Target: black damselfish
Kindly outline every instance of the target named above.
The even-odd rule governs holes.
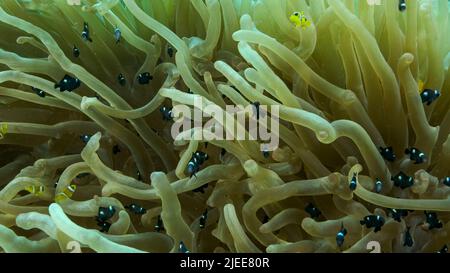
[[[413,186],[414,183],[414,179],[401,171],[398,174],[390,178],[394,182],[394,186],[401,188],[401,189],[405,189],[410,187]]]
[[[389,147],[383,148],[384,147],[379,147],[380,153],[384,159],[388,161],[393,162],[396,160],[396,157],[393,151],[393,147]]]
[[[60,89],[60,92],[68,91],[70,92],[80,87],[81,85],[81,81],[78,79],[70,76],[66,74],[62,80],[58,83],[57,82],[54,86],[55,89]]]
[[[364,219],[360,221],[361,226],[362,225],[364,225],[368,228],[374,228],[374,231],[375,233],[381,230],[381,228],[384,224],[385,223],[385,219],[382,217],[378,215],[371,215],[364,217]]]
[[[321,211],[311,203],[310,203],[305,207],[305,211],[309,214],[311,218],[315,219],[321,216]]]

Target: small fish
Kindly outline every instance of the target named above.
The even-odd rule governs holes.
[[[73,48],[73,56],[76,58],[78,58],[80,54],[80,50],[78,49],[76,45],[74,45]]]
[[[70,76],[66,74],[62,80],[58,83],[57,82],[54,86],[55,89],[60,88],[60,92],[68,91],[70,92],[80,87],[81,85],[81,81],[78,79]]]
[[[442,179],[442,183],[446,186],[450,187],[450,177],[444,177],[446,178]]]
[[[76,190],[77,186],[74,184],[72,184],[68,186],[63,190],[63,194],[64,194],[69,198],[71,198]]]
[[[353,191],[356,189],[357,185],[357,175],[358,174],[354,173],[350,183],[349,186],[350,190]]]
[[[172,109],[168,107],[164,106],[160,108],[160,111],[162,115],[163,120],[167,121],[171,121],[173,120],[172,113]]]
[[[111,223],[107,222],[98,222],[97,224],[100,228],[101,226],[100,232],[105,233],[107,233],[109,230],[111,226]]]
[[[302,27],[303,30],[311,25],[311,23],[306,17],[304,14],[304,12],[294,12],[289,18],[289,20],[293,23],[298,27],[298,26]]]
[[[381,228],[384,224],[385,223],[385,219],[383,217],[376,215],[369,215],[365,217],[360,222],[361,225],[365,225],[368,228],[374,228],[374,231],[375,233],[381,230]]]
[[[119,28],[117,26],[114,31],[114,36],[116,43],[116,44],[120,42],[121,38],[121,32]]]
[[[172,58],[174,53],[174,50],[173,49],[169,44],[167,48],[167,53],[170,58]]]
[[[129,210],[135,214],[140,215],[142,215],[146,213],[146,209],[137,204],[131,203],[133,204],[131,204],[127,206],[124,207]]]
[[[445,245],[436,253],[447,253],[448,252],[448,248],[447,245]]]
[[[437,218],[437,214],[434,212],[430,212],[424,211],[424,212],[426,216],[426,222],[428,225],[428,229],[431,230],[436,228],[438,229],[443,227],[443,225],[441,221]]]
[[[380,151],[380,153],[384,159],[388,161],[393,162],[395,161],[396,157],[393,151],[393,147],[389,147],[383,148],[384,147],[379,147]]]
[[[121,152],[119,145],[114,145],[112,149],[113,154],[115,155]]]
[[[139,83],[140,84],[142,85],[149,84],[150,80],[154,79],[152,78],[154,77],[149,74],[151,73],[145,72],[140,74],[139,74],[137,78]]]
[[[208,211],[207,208],[200,218],[199,223],[200,228],[204,228],[206,224],[208,213]]]
[[[347,231],[344,227],[342,222],[341,227],[341,228],[338,232],[336,236],[336,242],[338,247],[342,247],[342,246],[344,243],[345,237],[347,233]]]
[[[84,22],[83,26],[83,30],[81,36],[84,41],[87,41],[92,42],[92,39],[90,37],[89,27],[88,23]]]
[[[117,78],[119,83],[121,86],[125,86],[126,84],[126,80],[122,73],[121,72],[118,76],[118,78]]]
[[[164,229],[162,220],[160,215],[158,215],[157,222],[154,227],[156,232],[159,232]]]
[[[376,193],[380,193],[382,191],[383,183],[379,178],[377,178],[375,184],[375,191]]]
[[[28,186],[24,189],[27,191],[37,196],[41,195],[45,190],[45,187],[41,185],[42,186]]]
[[[311,218],[316,219],[320,217],[321,213],[321,211],[311,203],[309,203],[305,208],[304,210],[309,214]]]
[[[142,179],[140,171],[138,169],[137,174],[137,180],[142,181]]]
[[[405,11],[407,7],[405,1],[406,0],[399,0],[399,11],[403,12],[404,11]]]
[[[87,144],[89,141],[91,137],[90,135],[81,135],[80,138],[83,143]]]
[[[190,251],[186,248],[185,244],[181,241],[179,245],[179,251],[177,252],[182,253],[190,253]]]
[[[270,152],[266,150],[265,150],[263,151],[262,152],[262,153],[264,157],[265,158],[269,158],[270,154]]]
[[[32,90],[40,97],[44,98],[46,95],[46,94],[43,90],[33,87],[32,86]]]
[[[413,186],[414,182],[414,179],[401,171],[398,174],[390,178],[394,182],[394,186],[399,187],[402,189],[405,189],[410,187]]]
[[[408,210],[398,209],[388,209],[389,213],[394,220],[398,222],[401,222],[401,218],[403,218],[407,216],[408,214]],[[412,212],[411,210],[410,212]]]
[[[98,212],[96,219],[99,222],[105,222],[113,217],[116,211],[115,207],[111,206],[105,207],[99,207]]]
[[[438,90],[424,89],[420,95],[422,102],[422,103],[426,103],[427,107],[428,106],[440,97],[440,93]]]
[[[410,148],[405,149],[405,154],[410,156],[410,159],[416,162],[413,164],[420,164],[425,162],[426,161],[426,157],[424,153],[417,149],[417,148],[412,147]]]
[[[412,247],[413,245],[413,239],[410,233],[410,227],[407,227],[406,231],[405,231],[403,247],[404,246]]]

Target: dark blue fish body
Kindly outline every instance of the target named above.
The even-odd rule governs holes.
[[[122,73],[121,72],[118,76],[118,78],[117,78],[119,83],[121,86],[125,86],[126,84],[126,80]]]
[[[383,217],[376,215],[371,215],[364,217],[364,219],[360,221],[361,226],[362,225],[364,225],[368,228],[374,228],[374,231],[375,233],[381,230],[381,228],[384,224],[385,223],[385,219]]]
[[[71,77],[72,76],[66,75],[65,75],[63,79],[58,83],[57,82],[54,86],[55,89],[60,89],[60,92],[68,91],[70,92],[80,87],[81,86],[81,82],[79,79]]]
[[[164,106],[160,108],[160,111],[162,115],[163,120],[167,121],[171,121],[173,120],[172,113],[172,109],[168,107]]]
[[[73,56],[76,58],[78,58],[80,54],[80,51],[76,46],[75,44],[73,47]]]
[[[80,138],[83,143],[87,144],[89,141],[91,137],[90,135],[81,135]]]
[[[111,223],[107,222],[98,222],[97,224],[100,228],[101,226],[100,232],[108,232],[111,226]]]
[[[382,191],[383,183],[379,178],[377,178],[375,184],[375,191],[376,193],[380,193]]]
[[[121,32],[119,28],[117,26],[114,31],[114,36],[116,43],[116,44],[120,42],[121,38]]]
[[[200,218],[199,223],[200,228],[204,228],[206,224],[208,213],[208,211],[207,208]]]
[[[402,12],[406,10],[407,6],[406,5],[405,0],[399,0],[399,11],[403,11]]]
[[[159,232],[164,229],[163,223],[160,214],[157,219],[157,224],[156,222],[155,228],[154,226],[156,232]]]
[[[450,187],[450,177],[445,177],[442,181],[444,185]]]
[[[338,247],[342,247],[342,246],[344,243],[345,237],[347,233],[347,231],[343,226],[342,224],[340,231],[339,229],[339,231],[336,236],[336,242]]]
[[[438,90],[424,89],[421,94],[420,96],[422,101],[422,103],[426,103],[428,106],[440,97],[440,93]]]
[[[87,41],[92,42],[92,39],[90,38],[89,25],[85,22],[83,26],[83,30],[81,36],[84,41]]]
[[[443,226],[442,222],[437,218],[437,214],[434,212],[429,212],[425,211],[426,218],[426,222],[429,226],[428,229],[431,230],[436,228],[437,229],[442,228]]]
[[[389,209],[389,212],[391,216],[395,221],[400,222],[401,222],[401,218],[403,218],[407,216],[408,214],[408,210],[400,209]]]
[[[167,48],[167,53],[170,58],[172,58],[174,53],[174,52],[173,48],[169,45]]]
[[[414,179],[411,177],[400,171],[398,174],[390,178],[394,182],[394,186],[399,187],[402,189],[405,189],[410,187],[413,186],[414,183]]]
[[[426,157],[424,153],[417,149],[412,147],[413,148],[405,149],[405,154],[409,155],[411,160],[416,162],[414,163],[416,164],[420,164],[426,161]]]
[[[186,248],[185,244],[181,241],[179,245],[179,253],[190,253],[190,251]]]
[[[447,245],[444,245],[442,249],[441,249],[436,253],[447,253],[448,252],[448,248]]]
[[[108,220],[112,218],[116,211],[116,210],[113,206],[109,206],[107,207],[99,207],[98,214],[96,218],[98,222],[105,222]]]
[[[127,206],[124,207],[129,210],[135,214],[140,215],[142,215],[146,213],[146,209],[137,204],[131,203],[133,204],[131,204]]]
[[[269,151],[265,150],[261,153],[263,153],[264,158],[269,158],[270,154]]]
[[[385,148],[379,147],[380,153],[384,159],[388,161],[393,162],[396,160],[396,157],[393,151],[393,147],[387,147]]]
[[[311,218],[316,219],[320,217],[321,213],[321,211],[311,203],[310,203],[305,207],[305,211],[309,214]]]
[[[44,98],[46,95],[46,93],[40,89],[33,87],[32,86],[32,90],[40,97]]]
[[[153,79],[153,76],[150,75],[150,73],[146,72],[139,74],[137,79],[138,79],[139,84],[144,85],[148,84],[151,82],[149,81]]]
[[[353,174],[353,176],[349,185],[350,190],[353,191],[356,189],[357,185],[357,178],[356,174]]]

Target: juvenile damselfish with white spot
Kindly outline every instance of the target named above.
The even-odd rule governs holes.
[[[90,36],[89,26],[88,23],[84,22],[83,26],[83,30],[81,36],[83,40],[87,41],[92,42],[92,40]]]
[[[440,97],[440,93],[438,90],[424,89],[420,95],[422,102],[422,103],[426,103],[427,107],[428,106]]]
[[[428,229],[431,230],[436,228],[437,229],[442,228],[443,226],[442,222],[437,218],[437,214],[434,212],[430,212],[424,211],[426,218],[426,222],[428,225]]]
[[[396,160],[396,156],[393,151],[393,147],[389,147],[383,148],[384,147],[379,147],[380,153],[384,159],[388,161],[393,162]]]
[[[338,247],[342,247],[342,246],[344,243],[345,237],[347,233],[347,231],[344,227],[342,222],[341,227],[341,228],[338,232],[336,236],[336,242]]]
[[[425,162],[426,161],[426,157],[425,154],[418,149],[413,147],[405,149],[405,154],[410,156],[410,159],[416,162],[413,164],[420,164]]]
[[[405,1],[406,0],[399,0],[399,10],[403,12],[404,11],[405,11],[407,7]]]
[[[143,85],[148,84],[151,82],[149,81],[153,79],[153,75],[152,77],[149,72],[145,72],[140,74],[139,74],[137,78],[139,83],[139,84]]]
[[[66,74],[62,80],[58,83],[57,82],[54,86],[55,89],[60,89],[60,92],[68,91],[70,92],[80,87],[81,85],[81,81],[78,79],[70,76]]]
[[[354,173],[350,183],[349,186],[350,190],[353,191],[356,189],[357,185],[357,175],[358,174]]]
[[[80,51],[75,44],[73,47],[73,55],[76,59],[77,58],[80,56]]]
[[[401,171],[398,174],[390,178],[394,182],[394,186],[399,187],[402,189],[405,189],[410,187],[413,186],[414,182],[414,179]]]
[[[320,217],[321,213],[321,211],[311,203],[310,203],[305,207],[305,211],[309,214],[311,218],[316,219]]]
[[[382,191],[383,183],[379,178],[376,178],[375,187],[374,186],[375,190],[376,193],[380,193]]]
[[[46,95],[46,93],[40,89],[33,87],[31,87],[34,92],[40,97],[44,98]]]
[[[365,217],[360,222],[361,225],[365,225],[368,228],[374,228],[374,231],[375,233],[381,230],[381,228],[384,224],[385,223],[385,219],[382,217],[378,215],[369,215]]]

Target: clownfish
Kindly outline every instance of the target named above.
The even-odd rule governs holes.
[[[57,202],[57,203],[66,199],[68,199],[72,197],[77,187],[75,184],[74,184],[67,186],[63,191],[63,192],[56,195],[55,198],[55,202]]]
[[[297,26],[301,26],[304,30],[307,26],[308,28],[311,24],[311,22],[305,17],[304,12],[294,12],[289,18],[289,20]]]
[[[45,188],[45,187],[41,185],[42,186],[28,186],[24,189],[27,191],[37,196],[41,195],[44,192]]]

